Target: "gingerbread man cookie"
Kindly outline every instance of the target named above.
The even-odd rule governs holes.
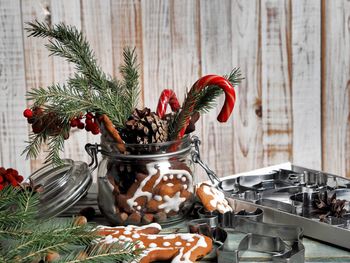
[[[198,234],[170,234],[164,235],[158,234],[162,227],[156,223],[143,226],[135,226],[131,225],[124,227],[121,226],[117,227],[112,227],[100,226],[97,228],[98,234],[106,237],[100,241],[105,243],[122,242],[133,242],[138,241],[138,247],[145,249],[140,256],[139,263],[146,263],[158,261],[169,261],[173,263],[187,262],[188,263],[193,262],[201,258],[207,254],[212,250],[212,240],[208,237]]]
[[[221,213],[232,212],[233,210],[231,206],[230,206],[223,193],[214,187],[204,183],[197,188],[196,193],[196,194],[200,200],[202,202],[205,209],[210,212],[217,211]]]

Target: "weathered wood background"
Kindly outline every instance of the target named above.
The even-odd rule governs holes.
[[[61,59],[49,57],[42,40],[25,37],[24,22],[36,19],[54,24],[61,21],[74,25],[83,30],[90,41],[103,68],[110,74],[117,76],[123,45],[136,46],[142,71],[142,103],[154,109],[158,95],[163,88],[173,88],[182,100],[184,92],[198,78],[207,73],[225,74],[238,65],[246,78],[237,90],[238,100],[233,117],[225,124],[216,123],[216,116],[221,106],[201,118],[197,131],[203,142],[201,147],[203,159],[221,176],[288,161],[350,177],[350,2],[345,0],[174,0],[83,0],[0,0],[0,166],[16,167],[24,174],[28,174],[42,165],[42,159],[27,161],[20,155],[25,145],[29,129],[21,113],[26,106],[25,92],[33,88],[64,80],[74,70]],[[98,139],[81,131],[73,135],[67,144],[65,156],[78,160],[88,160],[82,146]]]

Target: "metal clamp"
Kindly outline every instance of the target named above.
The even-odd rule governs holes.
[[[91,163],[90,161],[89,165],[88,165],[92,173],[98,166],[98,160],[97,156],[98,152],[101,152],[101,145],[100,145],[96,143],[94,144],[86,144],[85,146],[85,150],[91,158]]]
[[[194,145],[194,149],[192,152],[192,161],[195,163],[199,164],[206,172],[210,180],[213,185],[216,185],[221,182],[221,181],[217,175],[201,160],[200,155],[199,146],[201,142],[199,138],[196,136],[192,136],[192,142]]]

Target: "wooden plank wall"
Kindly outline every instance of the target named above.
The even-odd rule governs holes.
[[[32,88],[62,81],[73,72],[72,67],[60,59],[49,57],[42,40],[27,38],[24,29],[24,22],[36,19],[50,23],[65,22],[82,29],[91,43],[102,66],[109,74],[117,76],[123,45],[135,46],[138,53],[141,71],[142,97],[140,104],[155,108],[159,92],[166,87],[174,89],[182,101],[186,91],[194,81],[204,74],[227,74],[233,67],[240,66],[246,80],[237,88],[238,98],[233,117],[225,124],[217,124],[216,117],[221,107],[222,99],[216,109],[202,117],[197,127],[197,133],[202,140],[202,158],[221,176],[288,161],[350,177],[350,41],[350,3],[345,0],[201,0],[104,0],[100,1],[94,0],[0,0],[0,165],[17,167],[24,175],[42,166],[43,155],[38,160],[24,161],[20,154],[28,134],[28,127],[21,115],[26,103],[24,93]],[[88,160],[82,146],[87,142],[98,141],[98,138],[77,131],[68,142],[64,156],[78,160]],[[204,174],[198,169],[199,178],[204,178]]]

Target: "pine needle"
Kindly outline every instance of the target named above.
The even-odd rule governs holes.
[[[102,68],[98,64],[94,53],[90,47],[89,43],[83,35],[77,28],[60,23],[53,26],[37,21],[27,23],[25,30],[29,33],[29,37],[49,38],[46,47],[52,56],[59,56],[74,64],[76,71],[73,77],[70,77],[65,84],[53,84],[45,88],[40,87],[32,89],[27,95],[29,100],[34,102],[34,106],[39,107],[43,107],[46,111],[55,113],[61,119],[63,129],[60,134],[53,135],[44,130],[38,134],[30,136],[28,144],[23,153],[29,158],[36,158],[40,151],[42,144],[48,143],[49,147],[49,153],[44,162],[53,162],[54,166],[63,164],[59,154],[64,149],[64,137],[69,134],[70,124],[70,120],[88,112],[92,112],[96,114],[106,114],[112,121],[115,126],[119,128],[123,127],[126,120],[130,115],[137,104],[139,95],[139,77],[136,53],[135,49],[125,48],[123,54],[124,62],[120,68],[123,80],[121,81],[112,78],[103,72]]]
[[[132,112],[134,108],[136,108],[137,107],[140,90],[139,87],[139,80],[138,82],[139,77],[137,61],[137,58],[135,48],[132,50],[128,47],[123,49],[123,53],[124,63],[120,68],[120,72],[122,75],[124,79],[123,83],[123,87],[126,93],[127,99],[129,103],[127,110],[128,112]]]
[[[96,227],[90,224],[84,225],[76,225],[74,219],[37,219],[38,195],[26,189],[15,189],[12,187],[6,187],[0,193],[0,262],[17,263],[38,261],[45,258],[48,252],[53,251],[59,253],[61,257],[58,262],[119,262],[136,259],[141,250],[135,248],[135,243],[104,245],[95,242],[100,238],[93,229]],[[85,251],[86,257],[79,259],[79,252]]]

